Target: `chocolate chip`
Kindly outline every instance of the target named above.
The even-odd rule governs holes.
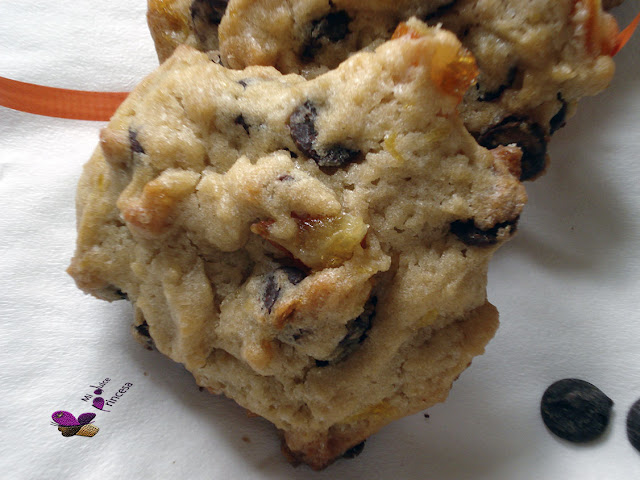
[[[480,93],[478,97],[478,101],[483,102],[488,102],[493,101],[499,98],[507,88],[510,88],[513,84],[515,80],[517,72],[517,67],[514,66],[509,69],[505,82],[498,86],[496,89]],[[476,89],[479,90],[481,89],[481,83],[476,83]]]
[[[541,399],[541,415],[546,426],[555,435],[566,440],[578,443],[591,441],[602,435],[609,423],[613,401],[599,389],[590,383],[579,379],[570,378],[557,381],[547,388]]]
[[[498,240],[499,229],[511,227],[509,233],[513,234],[517,228],[518,216],[516,219],[500,223],[489,229],[483,230],[476,226],[473,219],[465,221],[458,220],[450,223],[450,231],[460,239],[465,245],[482,247],[489,246],[496,244]]]
[[[146,154],[144,149],[140,143],[137,138],[137,132],[129,127],[129,138],[130,148],[132,153],[142,154]]]
[[[315,129],[315,121],[317,117],[317,112],[311,101],[306,102],[294,110],[290,116],[288,122],[292,139],[298,148],[305,154],[312,158],[317,155],[313,148],[313,143],[317,137],[317,132]]]
[[[281,291],[279,286],[276,280],[274,272],[267,276],[265,291],[263,298],[263,304],[270,314],[272,309],[272,308],[279,297]]]
[[[348,26],[351,19],[345,10],[330,13],[320,19],[313,22],[309,38],[303,50],[302,57],[308,60],[312,59],[321,48],[323,39],[326,39],[331,42],[335,43],[345,38],[349,32]]]
[[[478,143],[488,149],[492,149],[500,145],[516,144],[522,151],[522,167],[520,180],[528,180],[534,178],[545,169],[547,158],[546,154],[547,150],[547,139],[543,129],[539,124],[526,120],[513,117],[508,117],[499,124],[492,127],[478,137]]]
[[[263,303],[268,312],[271,313],[273,307],[280,296],[282,289],[287,287],[287,284],[296,285],[302,281],[307,275],[305,272],[295,267],[283,266],[267,275],[265,288],[263,298]]]
[[[352,459],[356,457],[361,454],[364,448],[366,440],[358,444],[345,451],[343,455],[343,458],[348,459]]]
[[[145,319],[140,325],[134,325],[135,330],[139,337],[137,340],[145,346],[149,350],[153,350],[154,342],[150,334],[149,327]]]
[[[552,134],[559,129],[565,126],[566,122],[566,116],[568,109],[568,104],[562,97],[560,92],[557,97],[561,103],[561,107],[555,115],[551,118],[550,122],[550,133]]]
[[[242,79],[237,82],[244,88],[242,89],[246,89],[246,88],[248,84],[246,80]]]
[[[249,129],[249,125],[246,122],[242,114],[239,114],[234,121],[235,124],[238,125],[242,126],[247,134],[248,135],[250,135]]]
[[[285,148],[282,149],[286,151],[290,154],[291,158],[298,158],[298,155],[296,153],[285,147]]]
[[[636,450],[640,451],[640,399],[633,404],[628,413],[626,421],[626,426],[627,436],[629,440],[632,445]]]
[[[149,331],[149,327],[146,321],[145,322],[139,325],[135,326],[136,331],[141,335],[148,338],[151,338]]]
[[[314,143],[317,137],[317,132],[315,126],[315,122],[317,118],[317,112],[315,106],[309,101],[306,102],[294,110],[290,116],[288,121],[291,136],[297,148],[304,154],[315,161],[321,167],[342,167],[354,161],[357,156],[360,152],[351,150],[343,146],[335,145],[326,150],[324,154],[319,153],[314,147]]]
[[[369,331],[372,325],[372,321],[375,314],[375,308],[377,303],[377,299],[374,295],[365,303],[364,310],[358,317],[349,321],[346,326],[348,332],[339,343],[335,350],[332,354],[330,358],[322,360],[315,359],[316,367],[325,367],[339,362],[343,360],[357,348],[361,344],[366,340]]]
[[[191,5],[190,10],[194,30],[199,39],[204,43],[208,40],[210,27],[219,25],[225,12],[229,0],[194,0]]]
[[[290,267],[286,266],[279,269],[282,272],[286,274],[287,278],[291,284],[296,285],[302,281],[307,275],[305,272],[295,267]]]

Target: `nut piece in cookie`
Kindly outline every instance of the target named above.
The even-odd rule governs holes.
[[[410,20],[411,30],[371,51],[355,54],[334,70],[309,80],[297,75],[284,75],[271,67],[225,68],[191,47],[182,46],[134,90],[101,134],[101,143],[86,166],[78,188],[78,243],[70,271],[80,288],[101,298],[114,299],[114,284],[135,306],[135,337],[190,369],[200,386],[225,395],[274,424],[282,433],[288,458],[322,469],[391,421],[443,401],[456,378],[485,347],[497,328],[498,314],[486,299],[486,273],[493,251],[510,238],[527,198],[518,173],[521,150],[515,146],[484,149],[467,131],[457,110],[477,72],[473,58],[452,33]],[[328,17],[317,31],[340,30],[341,21]]]

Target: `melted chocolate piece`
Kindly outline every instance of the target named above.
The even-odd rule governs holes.
[[[538,124],[528,120],[512,117],[508,117],[500,123],[490,128],[478,137],[478,143],[488,149],[493,149],[500,145],[504,145],[515,144],[521,148],[523,154],[521,162],[522,166],[520,180],[528,180],[534,178],[544,170],[546,165],[547,151],[547,138],[543,128]]]
[[[315,161],[321,167],[343,167],[353,162],[360,152],[351,150],[345,147],[339,145],[335,145],[329,148],[324,154],[320,154],[314,147],[314,142],[318,135],[315,127],[315,123],[317,116],[317,111],[314,105],[309,101],[306,102],[294,110],[289,119],[290,134],[297,148],[304,154]]]
[[[247,134],[248,135],[250,136],[249,127],[249,126],[246,122],[242,114],[241,114],[234,120],[234,124],[242,126]]]
[[[541,399],[541,416],[546,426],[551,432],[559,437],[569,441],[578,443],[591,441],[603,434],[610,420],[613,401],[599,389],[590,383],[582,380],[569,378],[557,381],[547,388]]]
[[[450,231],[460,239],[465,245],[483,247],[493,245],[497,243],[499,230],[503,228],[511,227],[511,234],[514,234],[517,226],[518,218],[513,220],[500,223],[489,229],[485,230],[476,227],[473,219],[465,221],[458,220],[450,223]]]
[[[330,13],[320,19],[313,22],[309,39],[304,47],[302,55],[303,59],[311,60],[322,47],[322,40],[325,39],[333,43],[337,42],[345,38],[349,32],[348,26],[351,19],[345,10]]]
[[[358,444],[345,451],[343,455],[343,458],[348,459],[352,459],[360,455],[362,452],[364,448],[366,441],[366,440]]]
[[[145,150],[144,149],[140,143],[137,138],[137,132],[129,127],[129,140],[131,152],[135,154],[145,154]]]
[[[282,272],[286,274],[287,278],[292,285],[296,285],[302,281],[307,275],[305,272],[295,267],[286,266],[279,269]]]
[[[141,325],[135,325],[134,327],[137,333],[145,339],[146,346],[144,347],[151,351],[154,347],[154,343],[149,330],[149,326],[145,320]]]
[[[288,287],[287,283],[291,285],[296,285],[302,281],[307,275],[305,272],[297,268],[293,267],[283,266],[267,275],[263,299],[263,304],[269,313],[271,313],[273,307],[277,300],[279,299],[282,289]]]
[[[364,311],[356,318],[349,321],[346,326],[347,330],[347,334],[339,343],[329,360],[320,360],[316,359],[315,363],[317,367],[325,367],[339,362],[343,360],[357,348],[361,344],[366,340],[368,332],[371,328],[377,302],[377,297],[371,297],[364,306]]]
[[[280,295],[280,288],[278,285],[274,275],[272,272],[267,278],[263,300],[263,304],[270,314],[272,309],[272,308],[275,303]]]
[[[550,133],[552,134],[561,128],[565,126],[566,122],[566,116],[568,109],[568,104],[562,97],[560,92],[557,97],[560,102],[562,103],[561,107],[555,115],[551,118],[550,122]]]
[[[151,338],[149,331],[149,327],[146,321],[140,325],[135,326],[136,331],[141,335],[148,338]]]

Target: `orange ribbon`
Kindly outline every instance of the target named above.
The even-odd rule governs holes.
[[[122,102],[127,96],[129,92],[102,92],[71,90],[42,86],[0,77],[0,105],[16,110],[39,115],[69,119],[103,121],[108,121]]]
[[[616,41],[616,45],[612,51],[611,56],[616,55],[625,45],[629,40],[640,22],[640,12],[626,28],[617,35]]]

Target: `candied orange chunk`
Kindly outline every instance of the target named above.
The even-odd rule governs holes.
[[[437,49],[433,52],[431,64],[431,76],[435,85],[446,94],[456,97],[461,100],[468,88],[475,84],[479,71],[475,59],[469,50],[457,44],[450,43],[438,45]],[[391,38],[396,39],[407,36],[413,39],[421,38],[429,33],[429,27],[418,22],[407,23],[401,22]]]
[[[292,214],[298,226],[297,232],[294,238],[281,239],[271,235],[270,228],[273,222],[268,220],[255,223],[251,228],[252,232],[262,236],[272,243],[284,248],[294,257],[312,269],[318,269],[338,267],[353,256],[355,250],[360,247],[362,242],[366,235],[368,227],[361,218],[347,213],[332,217],[303,217]]]
[[[474,85],[479,72],[475,60],[471,53],[465,48],[461,47],[456,54],[454,58],[443,66],[441,70],[436,69],[434,64],[432,71],[432,77],[434,81],[444,93],[457,97],[461,99],[470,86]]]
[[[420,29],[415,25],[411,25],[411,26],[404,22],[399,23],[392,36],[392,39],[397,39],[404,36],[409,36],[410,38],[417,39],[422,37],[425,33],[424,29]]]

